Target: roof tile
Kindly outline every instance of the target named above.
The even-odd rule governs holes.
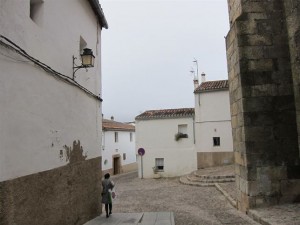
[[[110,130],[127,131],[135,131],[135,127],[132,125],[111,120],[105,119],[103,119],[102,122],[102,126],[103,130]]]
[[[171,118],[190,117],[192,117],[194,114],[194,108],[181,108],[177,109],[169,109],[153,110],[149,110],[139,115],[134,119],[138,120],[156,119]]]
[[[217,90],[228,89],[229,87],[228,80],[217,80],[215,81],[209,81],[203,82],[195,89],[194,93],[198,93],[203,92]]]

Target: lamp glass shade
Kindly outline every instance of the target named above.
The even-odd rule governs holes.
[[[87,48],[85,48],[83,54],[81,54],[82,64],[83,67],[94,67],[94,62],[95,56],[93,54],[92,50]]]

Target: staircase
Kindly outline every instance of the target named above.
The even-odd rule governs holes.
[[[184,176],[180,177],[180,182],[183,184],[194,186],[200,186],[204,187],[211,186],[215,186],[215,183],[220,183],[235,182],[235,176],[233,175],[199,175],[196,171],[191,174]]]
[[[236,207],[236,202],[234,198],[236,198],[232,192],[235,189],[235,183],[234,166],[232,165],[227,165],[229,166],[214,167],[202,169],[193,172],[193,173],[183,176],[179,178],[180,183],[187,185],[193,186],[206,187],[216,187],[226,198],[232,206]],[[232,191],[228,194],[228,190]],[[224,185],[227,184],[229,185]]]
[[[183,184],[194,186],[215,186],[216,183],[220,183],[235,182],[234,167],[233,165],[229,165],[225,166],[215,167],[200,169],[188,175],[187,175],[180,177],[180,182]]]

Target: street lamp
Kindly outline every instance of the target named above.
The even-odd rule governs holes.
[[[75,74],[79,69],[84,68],[87,70],[87,68],[92,67],[94,67],[94,62],[95,56],[93,54],[92,50],[88,48],[84,48],[86,49],[83,49],[83,53],[81,54],[81,58],[82,64],[79,66],[78,67],[75,63],[75,59],[77,59],[73,54],[73,81],[75,78]]]

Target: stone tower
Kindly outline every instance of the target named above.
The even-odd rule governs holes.
[[[260,206],[300,201],[300,167],[298,134],[300,130],[300,19],[300,0],[262,0],[258,1],[248,0],[228,0],[230,28],[226,41],[229,81],[232,127],[234,146],[236,181],[238,192],[238,208],[243,211]]]

